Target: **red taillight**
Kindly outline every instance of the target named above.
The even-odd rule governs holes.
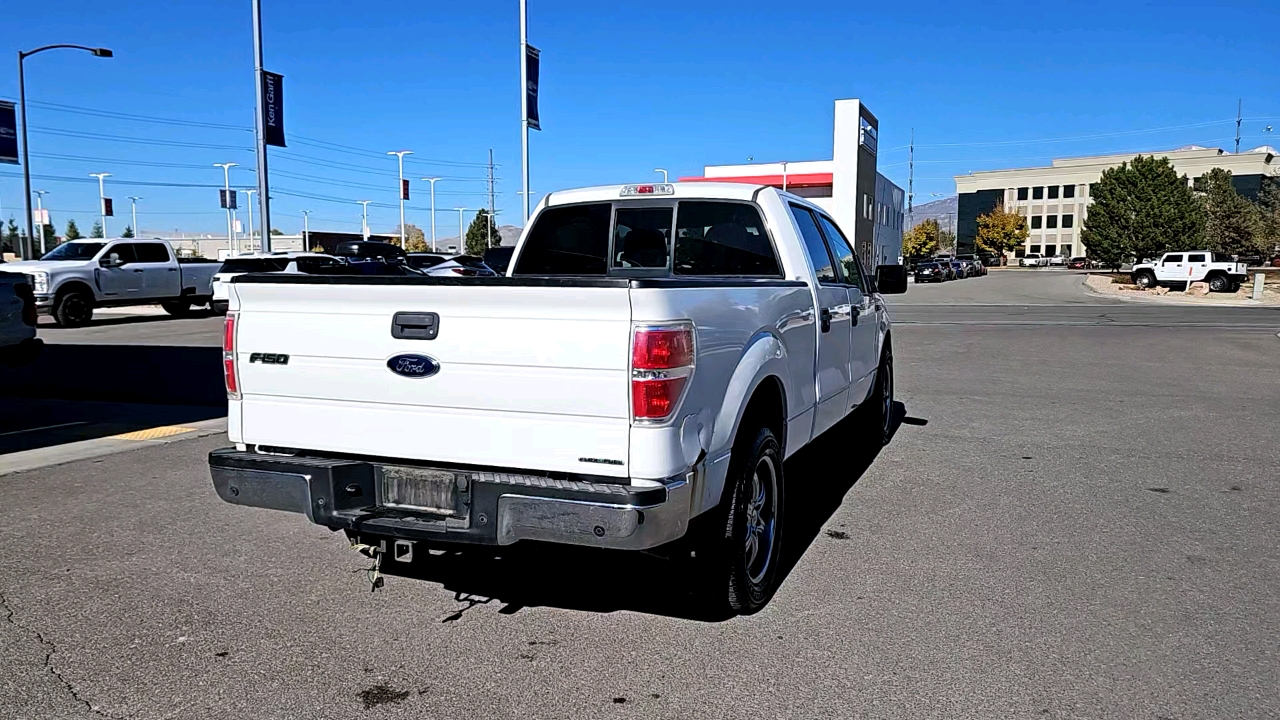
[[[224,322],[223,351],[224,380],[228,398],[232,400],[237,400],[241,398],[238,386],[237,364],[236,353],[236,321],[237,317],[235,313],[227,313]]]
[[[452,272],[458,275],[469,276],[473,276],[477,274],[477,271],[468,268],[460,267],[453,268],[449,268]]]
[[[694,332],[691,324],[665,327],[641,327],[636,329],[633,342],[631,398],[633,419],[651,421],[666,419],[674,412],[693,369],[695,357]]]

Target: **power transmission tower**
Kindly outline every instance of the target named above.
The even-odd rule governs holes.
[[[1236,127],[1234,153],[1239,154],[1240,143],[1241,137],[1240,137],[1242,118],[1241,114],[1242,110],[1242,99],[1238,99],[1238,106],[1236,122]]]
[[[908,226],[914,226],[913,215],[913,184],[914,162],[914,128],[912,128],[910,136],[909,155],[909,183],[907,199],[908,207],[907,213],[908,217]]]
[[[489,214],[487,223],[488,227],[487,247],[493,247],[494,221],[494,174],[493,149],[489,149],[488,176],[488,188]]]

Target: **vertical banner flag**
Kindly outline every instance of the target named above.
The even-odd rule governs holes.
[[[14,102],[0,101],[0,163],[13,164],[18,164],[18,152],[16,119]]]
[[[230,191],[223,189],[219,189],[220,203],[220,207],[227,209],[237,209],[236,201],[237,195],[235,191]]]
[[[535,130],[540,130],[540,124],[538,106],[538,95],[540,60],[540,51],[533,46],[526,44],[526,73],[527,85],[525,89],[527,97],[527,117],[528,127]]]
[[[113,203],[112,198],[104,197],[102,200],[102,211],[104,216],[113,217]]]
[[[410,200],[410,183],[409,179],[401,179],[401,200]]]
[[[262,110],[263,114],[264,144],[286,148],[283,120],[283,79],[281,75],[263,70],[262,75],[264,106]]]

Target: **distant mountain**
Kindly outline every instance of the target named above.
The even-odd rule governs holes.
[[[514,225],[501,225],[498,229],[500,239],[499,246],[514,246],[519,238],[522,228]],[[458,236],[449,235],[451,236],[437,236],[437,245],[442,248],[452,245],[460,246]]]
[[[944,230],[954,224],[958,205],[958,199],[955,195],[926,203],[916,205],[905,229],[908,229],[928,219],[935,219]]]

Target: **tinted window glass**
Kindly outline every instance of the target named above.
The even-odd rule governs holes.
[[[1064,214],[1061,218],[1061,228],[1073,228],[1073,214]]]
[[[288,258],[248,258],[228,259],[222,264],[219,273],[243,273],[266,272],[276,272],[284,270],[290,262]]]
[[[1067,185],[1063,187],[1063,192],[1062,194],[1063,198],[1073,198],[1075,195],[1075,185]]]
[[[489,268],[482,259],[472,256],[459,255],[453,258],[454,262],[464,267],[488,270]]]
[[[1179,254],[1175,255],[1168,255],[1164,260],[1164,264],[1175,263],[1181,263],[1183,260],[1183,255]]]
[[[134,247],[137,262],[146,263],[164,263],[170,260],[168,249],[165,245],[158,243],[136,243]]]
[[[792,212],[799,228],[806,251],[815,270],[818,282],[833,283],[839,282],[835,272],[823,238],[813,214],[808,209],[792,204]]]
[[[446,261],[447,257],[439,255],[409,254],[408,261],[411,267],[420,269],[433,267]]]
[[[1058,215],[1050,215],[1046,217],[1046,227],[1049,229],[1056,229],[1058,224]]]
[[[859,266],[852,249],[847,241],[836,225],[827,217],[819,215],[819,222],[827,239],[832,253],[836,258],[838,269],[844,282],[857,287],[861,290],[866,291],[865,282],[860,273]]]
[[[129,263],[136,262],[135,245],[131,243],[119,243],[108,248],[104,257],[108,257],[112,254],[115,254],[121,262]]]
[[[1049,199],[1057,199],[1059,196],[1059,192],[1060,186],[1048,186],[1048,195]]]
[[[1033,199],[1043,199],[1044,193],[1045,188],[1043,186],[1033,187]]]
[[[341,273],[348,269],[347,263],[340,259],[327,257],[302,257],[297,259],[295,267],[298,272],[312,274]]]
[[[1206,258],[1205,254],[1190,254],[1187,259],[1188,262],[1206,262]]]
[[[105,243],[75,243],[64,243],[42,257],[41,260],[62,261],[90,260],[102,249]]]
[[[771,243],[756,207],[740,203],[716,202],[681,202],[678,207],[675,252],[674,274],[680,275],[780,277],[781,271]]]
[[[609,248],[609,226],[612,206],[608,203],[591,204],[550,208],[542,213],[531,231],[517,260],[513,275],[605,275]]]
[[[1017,189],[1017,200],[1027,200],[1029,195],[1029,187],[1021,187]]]
[[[1042,223],[1043,217],[1038,215],[1030,217],[1031,223],[1031,229],[1039,229],[1042,227]]]
[[[670,242],[673,214],[672,207],[629,207],[619,206],[616,211],[612,267],[620,269],[666,269]]]

